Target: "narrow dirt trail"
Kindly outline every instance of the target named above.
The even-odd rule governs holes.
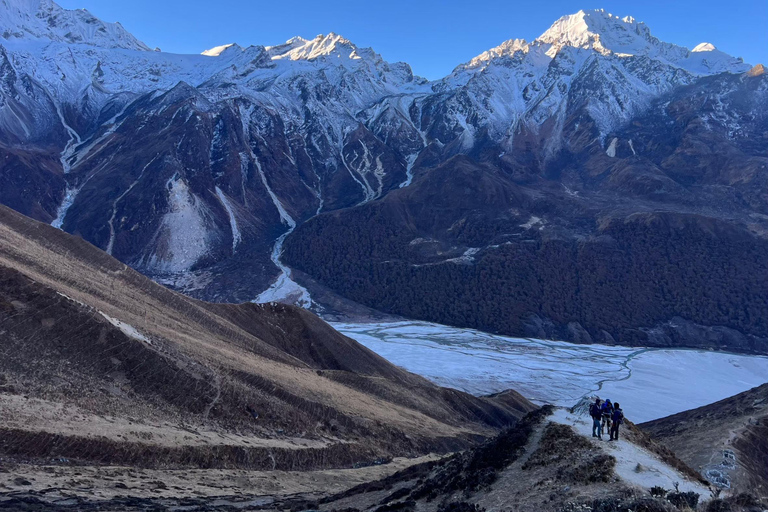
[[[676,483],[683,492],[693,491],[704,497],[709,496],[709,489],[700,483],[691,480],[647,450],[621,437],[618,441],[600,440],[592,437],[591,430],[591,419],[587,414],[571,413],[565,408],[557,408],[549,419],[554,422],[570,426],[576,432],[590,441],[595,447],[603,450],[616,458],[615,473],[628,484],[647,489],[658,486],[673,490]]]

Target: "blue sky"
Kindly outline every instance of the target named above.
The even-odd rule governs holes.
[[[508,39],[515,38],[533,39],[542,33],[559,17],[583,9],[603,8],[620,16],[631,15],[649,26],[653,34],[661,39],[691,48],[706,40],[724,51],[751,63],[768,62],[768,0],[737,0],[729,2],[709,0],[591,1],[531,0],[524,2],[509,0],[392,0],[322,1],[292,0],[288,2],[276,0],[56,0],[65,8],[85,8],[106,21],[119,21],[131,32],[150,46],[177,53],[197,53],[214,46],[234,42],[244,46],[254,44],[278,44],[296,35],[311,38],[321,33],[337,32],[360,46],[370,46],[388,60],[409,62],[416,74],[432,79],[446,75],[457,65]]]

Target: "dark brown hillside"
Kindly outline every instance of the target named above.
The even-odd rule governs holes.
[[[719,348],[751,353],[768,353],[768,311],[765,307],[768,269],[763,255],[768,251],[768,241],[741,224],[694,212],[654,211],[651,204],[614,205],[599,197],[578,198],[562,193],[562,187],[535,190],[512,182],[500,170],[458,156],[433,170],[406,189],[392,193],[382,200],[358,208],[320,215],[301,226],[286,240],[285,261],[341,294],[375,309],[414,318],[508,334],[586,342]]]
[[[700,471],[707,478],[737,492],[751,492],[763,496],[768,495],[768,383],[734,396],[709,405],[638,425],[644,430],[672,449],[687,463]]]
[[[286,305],[227,305],[203,303],[163,288],[82,240],[0,207],[0,334],[3,356],[0,360],[0,458],[64,458],[82,462],[154,467],[219,467],[303,469],[350,466],[379,458],[460,449],[514,421],[533,407],[515,392],[496,398],[478,398],[438,387],[398,368],[334,330],[311,313]]]

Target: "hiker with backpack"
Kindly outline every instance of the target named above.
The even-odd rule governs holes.
[[[610,431],[610,441],[618,441],[619,437],[619,426],[623,423],[624,415],[619,403],[618,402],[614,404],[613,411],[611,419],[612,421],[612,425]]]
[[[601,409],[602,417],[602,425],[601,429],[603,434],[610,433],[611,427],[611,420],[613,413],[614,407],[610,400],[611,399],[606,399]]]
[[[602,416],[601,399],[596,397],[595,403],[591,404],[589,409],[589,413],[593,420],[592,436],[601,439],[602,430],[601,421]]]

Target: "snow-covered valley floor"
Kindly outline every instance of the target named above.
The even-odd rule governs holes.
[[[727,353],[682,349],[671,350],[597,345],[578,345],[564,342],[516,338],[422,322],[399,322],[360,324],[335,322],[334,327],[395,364],[427,378],[440,385],[463,390],[477,395],[488,394],[512,388],[537,403],[571,406],[583,396],[597,392],[601,397],[620,402],[627,418],[635,422],[647,421],[711,403],[768,382],[768,357],[737,355]]]

